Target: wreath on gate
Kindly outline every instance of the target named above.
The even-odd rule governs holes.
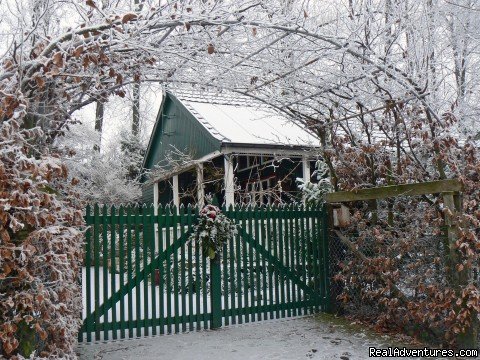
[[[208,256],[212,260],[220,256],[223,249],[223,245],[232,238],[234,237],[237,232],[237,228],[234,222],[222,213],[222,212],[217,206],[211,205],[205,205],[199,213],[198,222],[194,227],[193,232],[190,236],[189,241],[196,242],[200,244],[204,256]]]

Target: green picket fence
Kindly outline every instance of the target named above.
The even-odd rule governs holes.
[[[211,261],[203,256],[198,244],[187,241],[198,218],[198,209],[167,207],[111,207],[87,206],[85,219],[88,226],[85,237],[85,258],[82,279],[84,305],[83,314],[83,325],[79,335],[79,341],[103,340],[197,330],[269,319],[302,315],[327,310],[329,305],[328,242],[325,210],[318,207],[289,206],[281,207],[243,207],[223,209],[224,213],[238,225],[238,234],[224,246],[222,256],[216,261]]]

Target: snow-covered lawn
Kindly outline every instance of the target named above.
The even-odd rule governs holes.
[[[152,337],[88,344],[83,344],[77,349],[81,360],[154,359],[217,360],[280,359],[340,359],[345,360],[368,359],[368,347],[402,346],[385,336],[381,337],[357,325],[353,326],[344,320],[336,319],[329,315],[319,315],[277,320],[271,320],[242,325],[227,326],[217,330],[210,330]]]

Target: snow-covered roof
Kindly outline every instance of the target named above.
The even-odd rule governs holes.
[[[317,138],[287,118],[265,105],[257,103],[251,99],[247,98],[220,95],[202,94],[175,93],[175,95],[182,103],[213,136],[224,143],[271,145],[310,146],[318,146],[319,142]]]

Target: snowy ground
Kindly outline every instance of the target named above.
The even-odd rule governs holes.
[[[249,324],[228,326],[220,329],[171,335],[167,335],[138,339],[133,339],[81,345],[78,349],[81,360],[154,359],[222,360],[275,359],[340,359],[345,360],[368,359],[368,346],[374,346],[384,348],[388,346],[403,346],[386,337],[381,337],[357,325],[350,325],[347,321],[334,318],[328,315],[319,315],[287,319],[263,321]]]

